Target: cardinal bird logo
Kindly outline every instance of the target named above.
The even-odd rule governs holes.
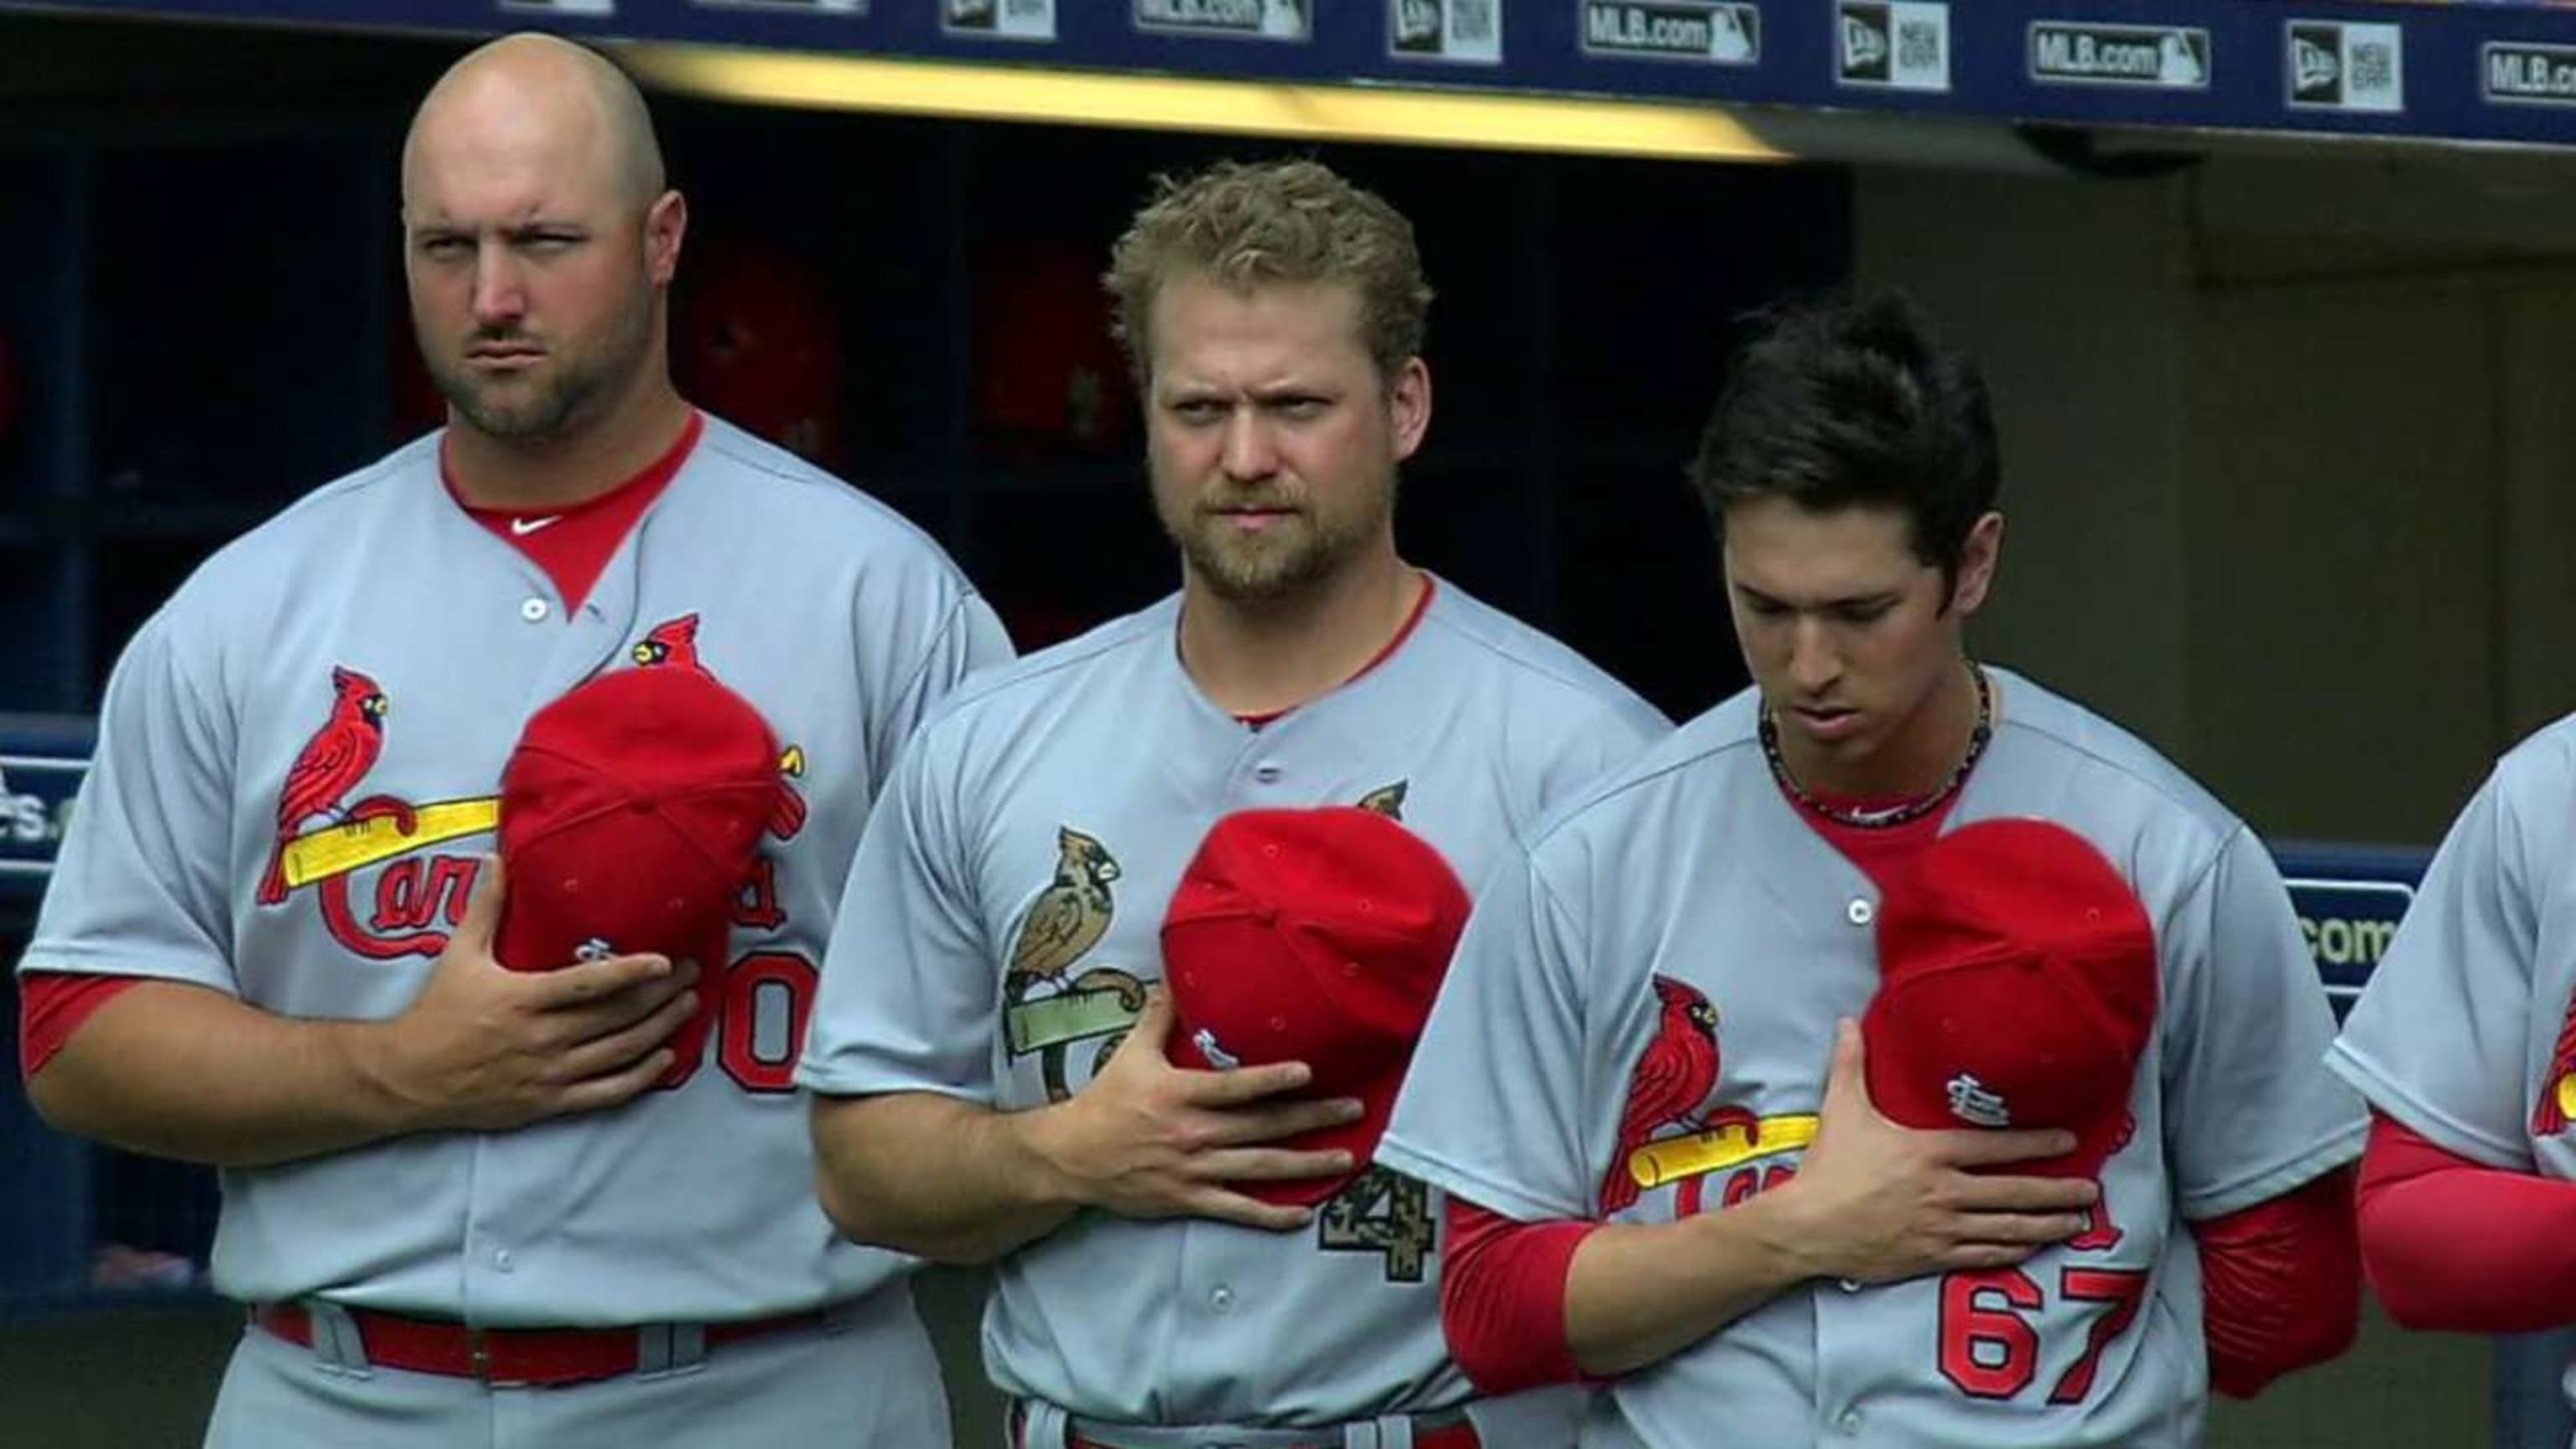
[[[1660,1007],[1657,1031],[1634,1072],[1621,1120],[1616,1147],[1600,1190],[1601,1215],[1605,1217],[1634,1203],[1641,1189],[1630,1169],[1631,1154],[1673,1125],[1696,1132],[1725,1125],[1739,1126],[1749,1139],[1758,1138],[1761,1123],[1755,1114],[1741,1106],[1701,1110],[1719,1080],[1721,1063],[1717,1032],[1719,1013],[1701,992],[1690,986],[1659,974],[1651,982]]]
[[[289,769],[276,811],[276,838],[256,898],[262,906],[282,903],[289,893],[284,871],[284,852],[298,825],[315,815],[336,814],[345,795],[374,767],[383,747],[383,719],[389,711],[389,700],[376,681],[355,670],[335,665],[331,675],[335,696],[329,717],[302,748]]]
[[[1116,912],[1111,885],[1122,875],[1118,863],[1100,840],[1067,826],[1059,828],[1058,857],[1051,884],[1036,898],[1022,923],[1004,979],[1004,993],[1011,1003],[1027,1003],[1042,986],[1066,998],[1094,992],[1113,992],[1129,1014],[1143,1009],[1145,984],[1132,973],[1112,967],[1093,968],[1068,981],[1065,974],[1102,940]],[[1059,1041],[1041,1047],[1041,1075],[1050,1101],[1063,1101],[1071,1094],[1064,1061],[1070,1043]]]
[[[1357,803],[1356,808],[1385,816],[1399,821],[1403,820],[1403,807],[1409,793],[1409,780],[1401,780],[1368,792]]]
[[[701,616],[692,612],[655,625],[630,651],[631,660],[640,668],[682,668],[710,679],[716,678],[699,656],[697,642]],[[809,808],[799,793],[782,778],[767,826],[770,834],[781,841],[790,840],[805,826]],[[806,761],[801,747],[791,746],[784,750],[778,766],[783,777],[802,777]]]
[[[2535,1138],[2552,1137],[2566,1130],[2571,1120],[2576,1118],[2576,994],[2572,994],[2553,1052],[2547,1075],[2540,1085],[2531,1122],[2531,1132]]]
[[[677,666],[712,677],[698,656],[697,644],[700,616],[692,612],[655,626],[633,649],[631,657],[639,667]]]

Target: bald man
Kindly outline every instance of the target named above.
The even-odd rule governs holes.
[[[412,319],[449,425],[310,496],[208,561],[132,639],[106,692],[97,759],[22,970],[24,1066],[35,1103],[57,1125],[128,1149],[218,1165],[225,1181],[214,1281],[250,1308],[207,1438],[225,1449],[943,1446],[945,1399],[897,1257],[843,1243],[820,1214],[791,1071],[846,868],[892,758],[919,719],[971,668],[1009,654],[994,616],[934,544],[851,488],[689,406],[667,374],[667,295],[687,230],[640,96],[600,57],[554,39],[515,36],[474,51],[422,104],[403,154],[402,219]],[[494,833],[501,775],[532,713],[599,674],[631,668],[712,677],[754,706],[779,750],[781,790],[749,885],[690,938],[704,949],[642,953],[594,938],[566,959],[511,959]],[[580,879],[559,865],[529,880],[568,900]]]

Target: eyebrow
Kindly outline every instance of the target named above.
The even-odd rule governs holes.
[[[1873,592],[1820,600],[1810,608],[1818,611],[1894,604],[1901,597],[1897,590],[1882,590]],[[1794,610],[1797,606],[1738,580],[1733,586],[1737,592],[1755,604]]]

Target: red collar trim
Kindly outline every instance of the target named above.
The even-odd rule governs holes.
[[[704,433],[704,414],[692,409],[687,424],[666,451],[643,469],[605,492],[559,509],[479,506],[466,503],[447,464],[447,440],[442,435],[439,451],[439,469],[442,485],[463,512],[488,525],[533,517],[569,519],[615,507],[638,492],[654,492],[667,485],[689,458]]]
[[[1340,687],[1346,687],[1373,672],[1394,655],[1412,635],[1427,612],[1437,588],[1437,577],[1426,573],[1424,577],[1425,588],[1400,628],[1380,650],[1354,672]],[[1237,721],[1256,731],[1285,716],[1298,706],[1259,714],[1237,714]]]

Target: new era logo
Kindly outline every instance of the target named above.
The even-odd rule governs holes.
[[[2342,69],[2339,58],[2341,41],[2340,26],[2293,26],[2290,33],[2292,100],[2306,104],[2339,105],[2342,100]]]
[[[1395,43],[1398,49],[1435,53],[1441,49],[1442,33],[1442,18],[1440,0],[1397,0]]]
[[[1949,6],[1941,0],[1837,0],[1836,15],[1835,75],[1839,85],[1933,92],[1949,90]]]
[[[2403,29],[2397,24],[2289,21],[2285,32],[2286,100],[2294,108],[2390,113],[2403,110]]]
[[[1888,79],[1889,65],[1893,52],[1887,8],[1883,5],[1848,4],[1842,6],[1839,20],[1840,52],[1840,77],[1847,81],[1884,83]]]

